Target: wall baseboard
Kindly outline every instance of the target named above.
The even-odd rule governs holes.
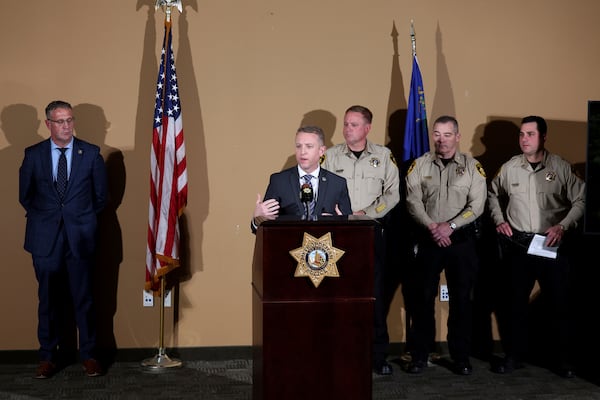
[[[224,346],[222,347],[198,347],[165,349],[166,354],[170,357],[181,359],[182,361],[199,360],[216,361],[234,359],[252,359],[252,346]],[[110,350],[104,349],[99,351],[100,355],[107,358],[111,358],[116,362],[141,362],[158,354],[158,348],[124,348],[122,349]],[[0,363],[5,364],[34,364],[38,362],[38,350],[4,350],[0,352]],[[111,357],[106,357],[108,354],[115,354]]]
[[[222,346],[218,347],[200,347],[168,348],[164,350],[169,357],[179,359],[183,361],[201,360],[212,361],[216,361],[236,359],[252,359],[252,346]],[[113,362],[141,362],[158,354],[158,348],[121,348],[123,349],[109,350],[105,349],[100,351],[100,354],[113,360]],[[4,350],[0,352],[0,364],[33,364],[38,363],[37,350]],[[404,354],[406,343],[401,343],[390,343],[388,354],[391,356]],[[436,352],[440,354],[447,354],[448,348],[446,342],[436,342]],[[497,353],[502,352],[500,342],[496,341],[493,345],[493,352]],[[113,353],[113,357],[107,357],[106,356]]]

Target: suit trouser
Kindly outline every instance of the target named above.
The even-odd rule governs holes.
[[[429,353],[434,349],[429,348],[435,341],[435,304],[441,272],[445,270],[449,296],[448,333],[447,338],[450,355],[453,360],[459,362],[468,360],[470,352],[472,329],[472,291],[477,274],[478,264],[474,238],[468,237],[447,247],[441,247],[429,240],[422,240],[419,244],[418,252],[416,258],[416,278],[415,303],[413,313],[413,335],[409,338],[413,340],[409,345],[414,361],[426,361]]]
[[[69,308],[69,301],[72,300],[79,337],[79,351],[81,359],[84,360],[95,357],[93,353],[96,341],[95,318],[93,310],[93,303],[91,279],[93,268],[92,260],[79,258],[72,253],[69,247],[66,231],[63,226],[57,235],[55,246],[48,256],[33,256],[33,263],[38,285],[38,338],[40,345],[39,356],[41,360],[55,361],[60,340],[62,325],[67,318],[64,314]]]

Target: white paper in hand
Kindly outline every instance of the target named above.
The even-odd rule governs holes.
[[[558,246],[554,246],[550,247],[545,245],[546,236],[535,234],[530,244],[527,252],[528,254],[540,256],[548,258],[556,259],[557,255]]]

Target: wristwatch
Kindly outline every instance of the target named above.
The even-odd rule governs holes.
[[[452,230],[454,230],[458,227],[457,226],[454,222],[450,222],[449,225]]]

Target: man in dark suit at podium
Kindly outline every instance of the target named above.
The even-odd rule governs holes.
[[[254,234],[262,221],[275,219],[279,215],[295,215],[300,218],[315,219],[323,215],[351,215],[352,211],[347,186],[345,179],[320,167],[320,159],[325,152],[324,134],[321,128],[316,126],[304,126],[297,130],[295,138],[295,151],[297,166],[272,174],[263,201],[258,193],[251,226],[252,231]]]

